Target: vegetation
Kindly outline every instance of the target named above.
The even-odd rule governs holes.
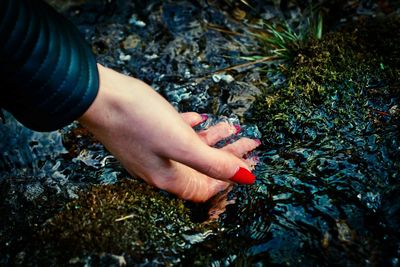
[[[295,57],[297,52],[306,46],[309,41],[315,39],[321,39],[322,35],[323,23],[322,15],[320,13],[314,18],[307,18],[305,25],[301,26],[301,28],[296,30],[287,21],[280,24],[269,24],[263,21],[263,25],[265,32],[256,35],[260,40],[267,53],[280,59],[291,61]]]
[[[339,128],[339,116],[350,116],[350,111],[358,108],[357,113],[364,109],[366,116],[372,107],[366,107],[364,102],[368,100],[368,88],[375,86],[385,87],[389,91],[397,90],[395,85],[400,77],[400,50],[397,46],[400,42],[400,37],[397,30],[400,25],[400,20],[395,18],[360,22],[355,26],[350,26],[340,31],[328,34],[322,40],[311,40],[308,45],[297,50],[297,54],[288,68],[280,68],[279,70],[286,78],[286,82],[278,86],[271,85],[275,82],[270,79],[271,87],[264,89],[264,93],[260,95],[254,105],[251,119],[259,124],[264,131],[265,136],[273,136],[283,132],[291,133],[285,140],[294,140],[307,138],[308,134],[304,134],[307,128],[313,128],[313,133],[323,131],[320,123],[338,122],[335,126]],[[325,121],[320,116],[315,118],[309,117],[318,110],[323,109],[330,118]],[[351,122],[343,118],[342,124]]]
[[[290,65],[278,66],[274,72],[280,75],[267,74],[268,84],[257,98],[247,119],[258,126],[263,135],[262,141],[265,149],[258,171],[258,184],[267,187],[265,191],[274,196],[285,196],[285,200],[275,202],[294,212],[283,218],[294,224],[300,221],[297,231],[307,224],[307,234],[314,232],[306,237],[306,241],[325,240],[311,246],[314,250],[313,255],[321,260],[321,265],[334,261],[338,265],[358,265],[367,259],[373,265],[388,265],[399,239],[398,228],[399,220],[393,217],[400,209],[392,204],[399,200],[391,195],[398,194],[398,180],[400,168],[398,147],[400,142],[399,134],[400,114],[399,108],[400,78],[400,20],[397,16],[360,20],[337,31],[324,35],[320,40],[314,39],[298,50]],[[309,255],[309,249],[305,249],[299,255]],[[314,262],[309,264],[302,262],[304,266],[319,265]],[[305,211],[299,212],[293,207],[302,207]],[[273,236],[279,235],[279,231],[275,230]],[[281,235],[288,236],[286,229]],[[290,220],[293,213],[297,219]],[[265,194],[263,201],[269,200]],[[329,225],[326,229],[319,225]],[[278,256],[275,261],[282,262]],[[262,214],[269,213],[267,208]],[[383,231],[390,234],[382,235]],[[284,247],[290,249],[292,245]]]
[[[258,31],[255,35],[260,41],[263,53],[269,56],[274,56],[275,58],[290,61],[296,56],[297,52],[306,46],[310,41],[322,38],[323,30],[323,21],[322,12],[316,11],[316,7],[311,7],[305,10],[303,18],[295,23],[284,20],[280,22],[274,22],[262,20],[259,23],[262,29]]]
[[[89,192],[81,193],[78,199],[67,204],[64,210],[47,222],[37,234],[35,244],[29,249],[33,250],[39,264],[53,265],[64,264],[72,261],[83,263],[88,256],[98,257],[105,253],[120,255],[124,254],[125,258],[136,263],[144,262],[148,259],[157,260],[160,265],[171,264],[178,254],[182,252],[185,247],[190,245],[184,236],[197,231],[201,232],[206,226],[191,221],[189,217],[189,210],[185,206],[183,201],[170,196],[164,195],[147,184],[134,180],[126,180],[113,185],[94,186]]]

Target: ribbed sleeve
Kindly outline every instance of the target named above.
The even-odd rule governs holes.
[[[89,46],[74,25],[46,4],[38,0],[0,0],[0,106],[10,112],[22,123],[33,130],[42,131],[50,131],[63,127],[79,117],[86,111],[97,95],[99,83],[98,72],[95,58]]]

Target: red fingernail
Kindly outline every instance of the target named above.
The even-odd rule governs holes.
[[[202,118],[202,122],[206,121],[209,117],[208,115],[204,114],[200,114]]]
[[[252,184],[255,182],[256,178],[251,172],[244,168],[240,167],[238,171],[235,174],[230,180],[239,184]]]
[[[259,139],[254,139],[255,142],[259,145],[263,144],[262,143]]]
[[[236,130],[235,134],[238,134],[241,130],[241,129],[240,125],[234,125],[234,126]]]

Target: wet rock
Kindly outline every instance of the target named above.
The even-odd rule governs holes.
[[[336,222],[336,225],[338,229],[338,239],[343,242],[351,242],[353,239],[353,235],[352,231],[349,227],[345,221],[340,220]]]
[[[251,84],[246,83],[242,82],[236,82],[234,87],[233,86],[228,89],[230,95],[227,101],[227,103],[235,113],[240,116],[244,116],[245,112],[248,111],[255,100],[257,95],[260,95],[261,92],[259,88]]]
[[[129,50],[134,49],[140,44],[140,37],[138,35],[134,35],[134,34],[126,37],[122,42],[122,48]]]

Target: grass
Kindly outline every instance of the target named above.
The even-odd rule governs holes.
[[[311,14],[297,29],[285,21],[275,24],[270,24],[263,22],[264,31],[254,35],[260,40],[268,55],[277,57],[286,61],[291,61],[301,49],[305,47],[309,40],[316,39],[321,39],[323,34],[323,17],[319,11],[317,15],[313,15],[316,13],[311,12]]]
[[[273,23],[263,20],[257,23],[259,27],[256,31],[253,27],[245,33],[250,34],[259,40],[261,46],[257,47],[257,55],[240,56],[239,58],[248,61],[244,63],[231,66],[213,72],[204,77],[199,78],[198,81],[208,77],[213,74],[239,68],[253,66],[258,66],[261,64],[268,64],[272,62],[287,63],[292,62],[302,49],[306,47],[311,40],[317,40],[322,38],[323,34],[323,19],[322,12],[318,11],[319,7],[315,6],[305,11],[303,17],[303,21],[300,21],[298,26],[291,25],[288,21],[284,21]],[[212,30],[218,31],[226,34],[238,36],[244,36],[245,34],[237,32],[233,32],[222,28],[216,25],[208,24],[207,27]],[[261,71],[265,68],[261,67]]]

